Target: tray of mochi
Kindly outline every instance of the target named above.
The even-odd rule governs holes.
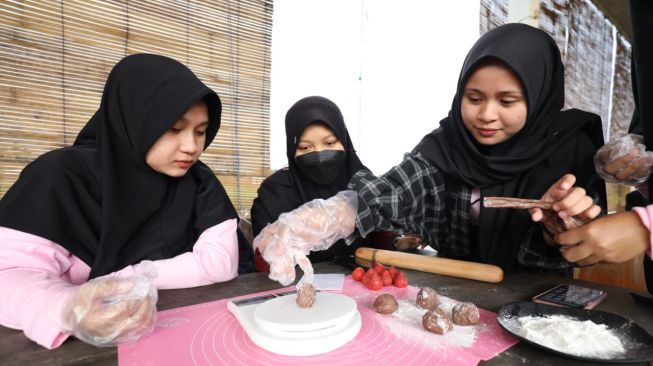
[[[500,310],[497,319],[501,326],[516,337],[524,341],[554,353],[580,360],[598,363],[627,363],[644,362],[653,360],[653,336],[631,320],[615,314],[601,311],[562,307],[529,302],[517,302],[504,305]]]

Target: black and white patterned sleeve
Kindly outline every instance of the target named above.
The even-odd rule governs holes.
[[[569,270],[576,266],[572,263],[568,262],[562,256],[558,247],[549,245],[544,241],[543,236],[542,228],[535,225],[533,225],[522,244],[518,253],[518,261],[521,265],[526,267],[543,269],[548,270]]]
[[[399,233],[416,233],[426,240],[430,239],[431,228],[427,227],[440,212],[444,208],[438,193],[444,191],[444,180],[434,167],[418,153],[405,154],[404,160],[399,164],[380,177],[376,177],[369,170],[362,170],[356,173],[350,181],[349,188],[358,192],[359,202],[357,221],[358,234],[364,237],[376,230],[384,230]],[[353,241],[356,235],[347,239],[347,242]]]

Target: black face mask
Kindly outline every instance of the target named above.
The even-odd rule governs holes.
[[[320,185],[327,185],[334,181],[339,172],[341,171],[345,162],[346,151],[338,150],[326,150],[322,151],[312,152],[295,157],[295,162],[302,173],[316,183]]]

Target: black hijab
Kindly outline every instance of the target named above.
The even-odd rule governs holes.
[[[0,202],[0,225],[43,237],[63,246],[91,267],[90,278],[107,274],[146,259],[153,260],[169,258],[190,250],[198,237],[204,230],[225,220],[237,217],[236,212],[219,181],[206,165],[198,160],[183,177],[175,178],[156,172],[146,164],[145,157],[152,145],[196,102],[204,100],[208,106],[209,120],[205,148],[212,142],[220,126],[221,103],[219,97],[199,80],[187,67],[172,59],[157,55],[139,54],[126,57],[115,65],[108,77],[98,110],[80,133],[74,145],[46,153],[27,166],[17,181]]]
[[[567,172],[577,175],[577,185],[586,186],[594,179],[592,156],[603,143],[600,117],[594,114],[576,110],[561,111],[564,105],[564,70],[559,50],[553,39],[545,32],[527,25],[514,23],[504,25],[487,32],[472,47],[462,67],[455,96],[448,117],[440,122],[440,128],[425,136],[415,149],[445,174],[446,178],[458,183],[481,188],[481,196],[504,196],[528,198],[539,198],[558,179]],[[528,108],[526,123],[522,130],[510,139],[494,146],[481,146],[465,128],[461,114],[461,103],[467,81],[476,69],[485,62],[497,60],[508,66],[518,77],[523,87]],[[533,227],[524,211],[488,209],[482,209],[479,224],[479,235],[478,260],[510,268],[514,263],[519,246],[526,235],[526,229]]]
[[[263,182],[258,191],[258,196],[253,205],[251,214],[254,233],[256,235],[269,223],[276,221],[280,214],[291,211],[305,203],[317,198],[327,199],[333,196],[338,192],[346,189],[350,178],[359,170],[364,167],[356,153],[344,122],[342,114],[336,104],[326,98],[318,96],[310,96],[302,99],[295,103],[288,111],[285,119],[288,168],[277,171]],[[319,185],[303,174],[298,168],[295,162],[295,154],[299,140],[305,128],[315,122],[321,122],[328,126],[334,133],[345,149],[346,159],[345,166],[331,183],[327,185]],[[315,262],[330,259],[344,248],[344,242],[340,241],[326,251],[314,252],[310,254],[311,261]]]

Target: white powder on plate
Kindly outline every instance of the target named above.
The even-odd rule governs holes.
[[[597,324],[589,320],[583,321],[559,315],[554,315],[546,317],[538,317],[528,316],[518,318],[521,326],[520,335],[533,342],[561,352],[581,357],[607,359],[626,351],[624,346],[618,337],[604,324]]]

